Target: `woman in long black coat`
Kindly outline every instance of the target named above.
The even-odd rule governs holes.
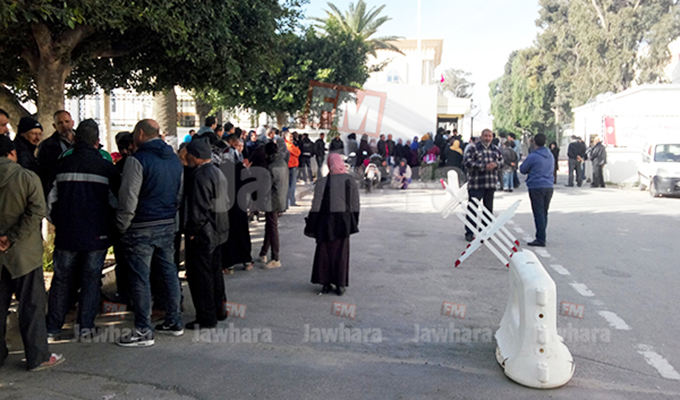
[[[344,162],[338,154],[330,153],[328,159],[328,163],[330,171],[329,175],[317,181],[311,210],[307,218],[305,234],[316,238],[316,246],[311,283],[324,285],[320,294],[327,294],[333,289],[331,285],[335,285],[335,290],[338,295],[342,295],[348,285],[349,279],[350,235],[359,232],[358,227],[360,203],[358,189],[354,180],[347,172]]]
[[[228,240],[223,246],[223,265],[225,274],[232,274],[235,265],[242,264],[245,271],[253,270],[252,247],[251,238],[249,230],[249,222],[247,204],[239,204],[238,194],[243,186],[253,180],[249,176],[248,170],[240,160],[229,160],[224,163],[231,163],[230,168],[233,168],[233,177],[235,185],[234,193],[229,193],[233,198],[228,214],[230,225]]]

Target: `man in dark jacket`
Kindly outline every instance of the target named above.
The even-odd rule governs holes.
[[[174,261],[174,240],[177,229],[176,222],[177,213],[182,196],[182,185],[183,167],[171,147],[160,139],[158,122],[147,118],[137,123],[133,132],[133,138],[137,149],[133,156],[128,158],[123,173],[117,215],[117,229],[123,234],[122,241],[125,247],[125,255],[131,271],[131,294],[135,316],[135,331],[130,335],[122,336],[117,344],[126,347],[146,347],[154,345],[154,333],[151,326],[151,293],[149,279],[152,259],[157,263],[164,283],[165,305],[165,322],[156,326],[156,332],[167,333],[177,336],[184,334],[180,309],[180,285],[177,268]]]
[[[39,175],[42,183],[45,196],[49,195],[54,178],[54,171],[60,155],[70,148],[75,139],[75,134],[73,130],[74,123],[69,112],[64,110],[58,110],[53,116],[55,132],[48,138],[39,144],[37,156],[41,171]]]
[[[377,150],[378,154],[382,157],[383,160],[386,160],[387,152],[386,143],[384,134],[381,134],[377,143]]]
[[[395,159],[396,154],[395,151],[395,147],[396,145],[393,139],[393,138],[392,134],[388,134],[385,143],[387,147],[387,158],[386,160],[390,166],[394,166],[396,162]]]
[[[271,186],[267,188],[264,194],[265,216],[265,233],[263,245],[259,254],[259,261],[265,264],[264,268],[268,269],[277,268],[281,266],[279,255],[278,217],[286,208],[288,185],[288,168],[286,163],[281,157],[276,143],[272,141],[265,145],[265,151],[268,158],[268,168],[271,179]],[[267,261],[267,256],[271,246],[271,260]]]
[[[0,366],[3,365],[9,354],[5,341],[6,324],[8,312],[14,293],[19,302],[18,309],[19,326],[23,342],[27,369],[36,371],[57,365],[65,360],[63,356],[49,353],[45,324],[45,304],[46,300],[42,264],[43,248],[40,230],[41,221],[45,214],[45,203],[40,180],[36,174],[18,165],[15,144],[5,135],[0,135]]]
[[[220,169],[211,160],[211,146],[205,141],[192,141],[187,147],[187,166],[194,169],[187,183],[185,195],[186,203],[185,227],[186,247],[186,263],[187,278],[196,313],[196,319],[185,326],[189,329],[212,328],[217,326],[217,321],[226,319],[226,311],[225,304],[227,300],[222,272],[222,260],[221,245],[227,241],[229,232],[227,181]]]
[[[43,130],[41,124],[36,120],[30,117],[22,117],[18,126],[18,133],[15,140],[18,162],[21,166],[38,174],[40,173],[39,163],[35,155],[35,151],[41,139]]]
[[[586,156],[586,148],[584,143],[578,140],[577,136],[572,136],[573,141],[569,144],[567,153],[568,157],[568,184],[565,186],[573,187],[573,174],[575,174],[578,188],[582,186],[583,177],[581,171],[581,164],[584,160]]]
[[[130,290],[129,277],[130,273],[129,266],[126,260],[120,233],[116,230],[114,233],[113,245],[116,262],[115,271],[116,281],[117,297],[116,301],[123,304],[129,304],[130,294]],[[132,132],[123,131],[116,134],[116,141],[118,150],[122,157],[115,165],[120,174],[122,174],[126,161],[133,154],[134,144]]]
[[[115,232],[115,209],[117,205],[116,199],[120,185],[120,175],[115,166],[103,158],[98,150],[99,142],[99,130],[95,121],[90,118],[80,123],[76,131],[76,141],[72,153],[64,156],[59,162],[55,172],[56,180],[48,199],[48,217],[55,226],[54,275],[49,297],[49,313],[47,319],[47,331],[49,337],[57,337],[60,333],[70,305],[69,297],[74,285],[80,286],[80,293],[77,324],[79,328],[78,335],[87,337],[95,334],[95,320],[99,307],[101,273],[108,249],[112,245]],[[80,282],[74,282],[74,277],[79,277]]]
[[[546,137],[544,134],[537,134],[534,138],[534,142],[537,147],[534,151],[530,153],[520,167],[520,173],[529,175],[526,182],[530,197],[536,230],[536,238],[533,242],[526,243],[530,246],[546,247],[546,232],[548,217],[548,211],[553,192],[554,159],[552,153],[545,147]]]
[[[593,168],[593,178],[592,182],[591,187],[600,187],[604,188],[605,186],[603,175],[603,168],[606,163],[606,151],[599,137],[595,136],[594,139],[594,145],[590,152],[590,158],[592,162]]]
[[[320,133],[319,138],[314,142],[315,154],[317,165],[317,179],[320,179],[322,176],[322,171],[323,165],[325,158],[326,152],[325,141],[325,137],[324,133]]]
[[[344,144],[342,140],[339,136],[334,137],[330,143],[329,149],[329,153],[333,152],[345,155],[344,146]]]
[[[312,183],[313,179],[311,165],[311,158],[315,153],[315,144],[312,142],[307,133],[302,134],[301,147],[301,153],[299,158],[299,162],[301,171],[301,176],[303,181]]]

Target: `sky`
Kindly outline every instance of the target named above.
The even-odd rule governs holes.
[[[531,46],[539,30],[535,24],[539,11],[538,0],[421,0],[422,26],[422,39],[439,38],[443,39],[442,61],[436,72],[438,77],[445,69],[454,68],[472,73],[470,80],[475,83],[473,102],[481,106],[481,111],[475,119],[475,126],[491,126],[491,120],[488,115],[490,102],[488,94],[490,82],[502,76],[509,54],[513,51]],[[417,0],[365,0],[369,8],[387,4],[380,14],[393,18],[381,26],[376,36],[401,36],[408,39],[417,39]],[[304,8],[308,17],[326,17],[324,9],[328,9],[326,0],[311,0]],[[358,0],[335,0],[331,2],[342,11],[347,10],[350,3]]]

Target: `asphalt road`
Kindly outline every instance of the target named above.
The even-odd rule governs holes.
[[[442,190],[384,191],[362,196],[361,232],[351,238],[350,285],[345,296],[317,295],[319,288],[309,283],[315,243],[301,234],[310,198],[280,219],[282,269],[239,271],[225,278],[229,299],[242,315],[221,323],[214,335],[196,335],[189,330],[180,338],[157,336],[156,345],[145,349],[123,349],[111,343],[64,343],[51,346],[53,351],[66,354],[67,363],[48,371],[27,374],[23,369],[21,352],[14,352],[0,371],[0,399],[317,399],[466,399],[471,398],[544,399],[659,399],[680,397],[680,346],[676,345],[680,310],[677,234],[680,218],[680,199],[652,199],[647,192],[617,189],[564,188],[561,176],[550,211],[547,249],[537,254],[557,284],[558,302],[566,301],[583,307],[582,318],[558,315],[558,324],[576,363],[575,377],[563,388],[545,391],[523,387],[506,378],[495,359],[495,334],[508,297],[508,270],[484,247],[455,269],[453,263],[465,246],[462,224],[454,217],[443,220],[437,210],[445,200]],[[495,210],[497,214],[519,199],[523,200],[509,228],[524,245],[535,232],[525,187],[510,193],[497,193]],[[443,301],[466,305],[465,319],[441,315]],[[101,319],[110,334],[131,325],[131,315],[122,320],[110,316]],[[462,332],[456,341],[436,340],[434,333],[452,327]],[[263,225],[253,225],[254,251],[260,250]],[[183,289],[188,298],[184,322],[194,319],[187,287]],[[349,317],[335,314],[355,312]]]

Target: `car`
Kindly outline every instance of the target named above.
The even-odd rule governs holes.
[[[652,143],[645,146],[642,153],[642,162],[638,170],[641,191],[648,188],[652,197],[658,197],[664,195],[680,195],[680,143]]]

